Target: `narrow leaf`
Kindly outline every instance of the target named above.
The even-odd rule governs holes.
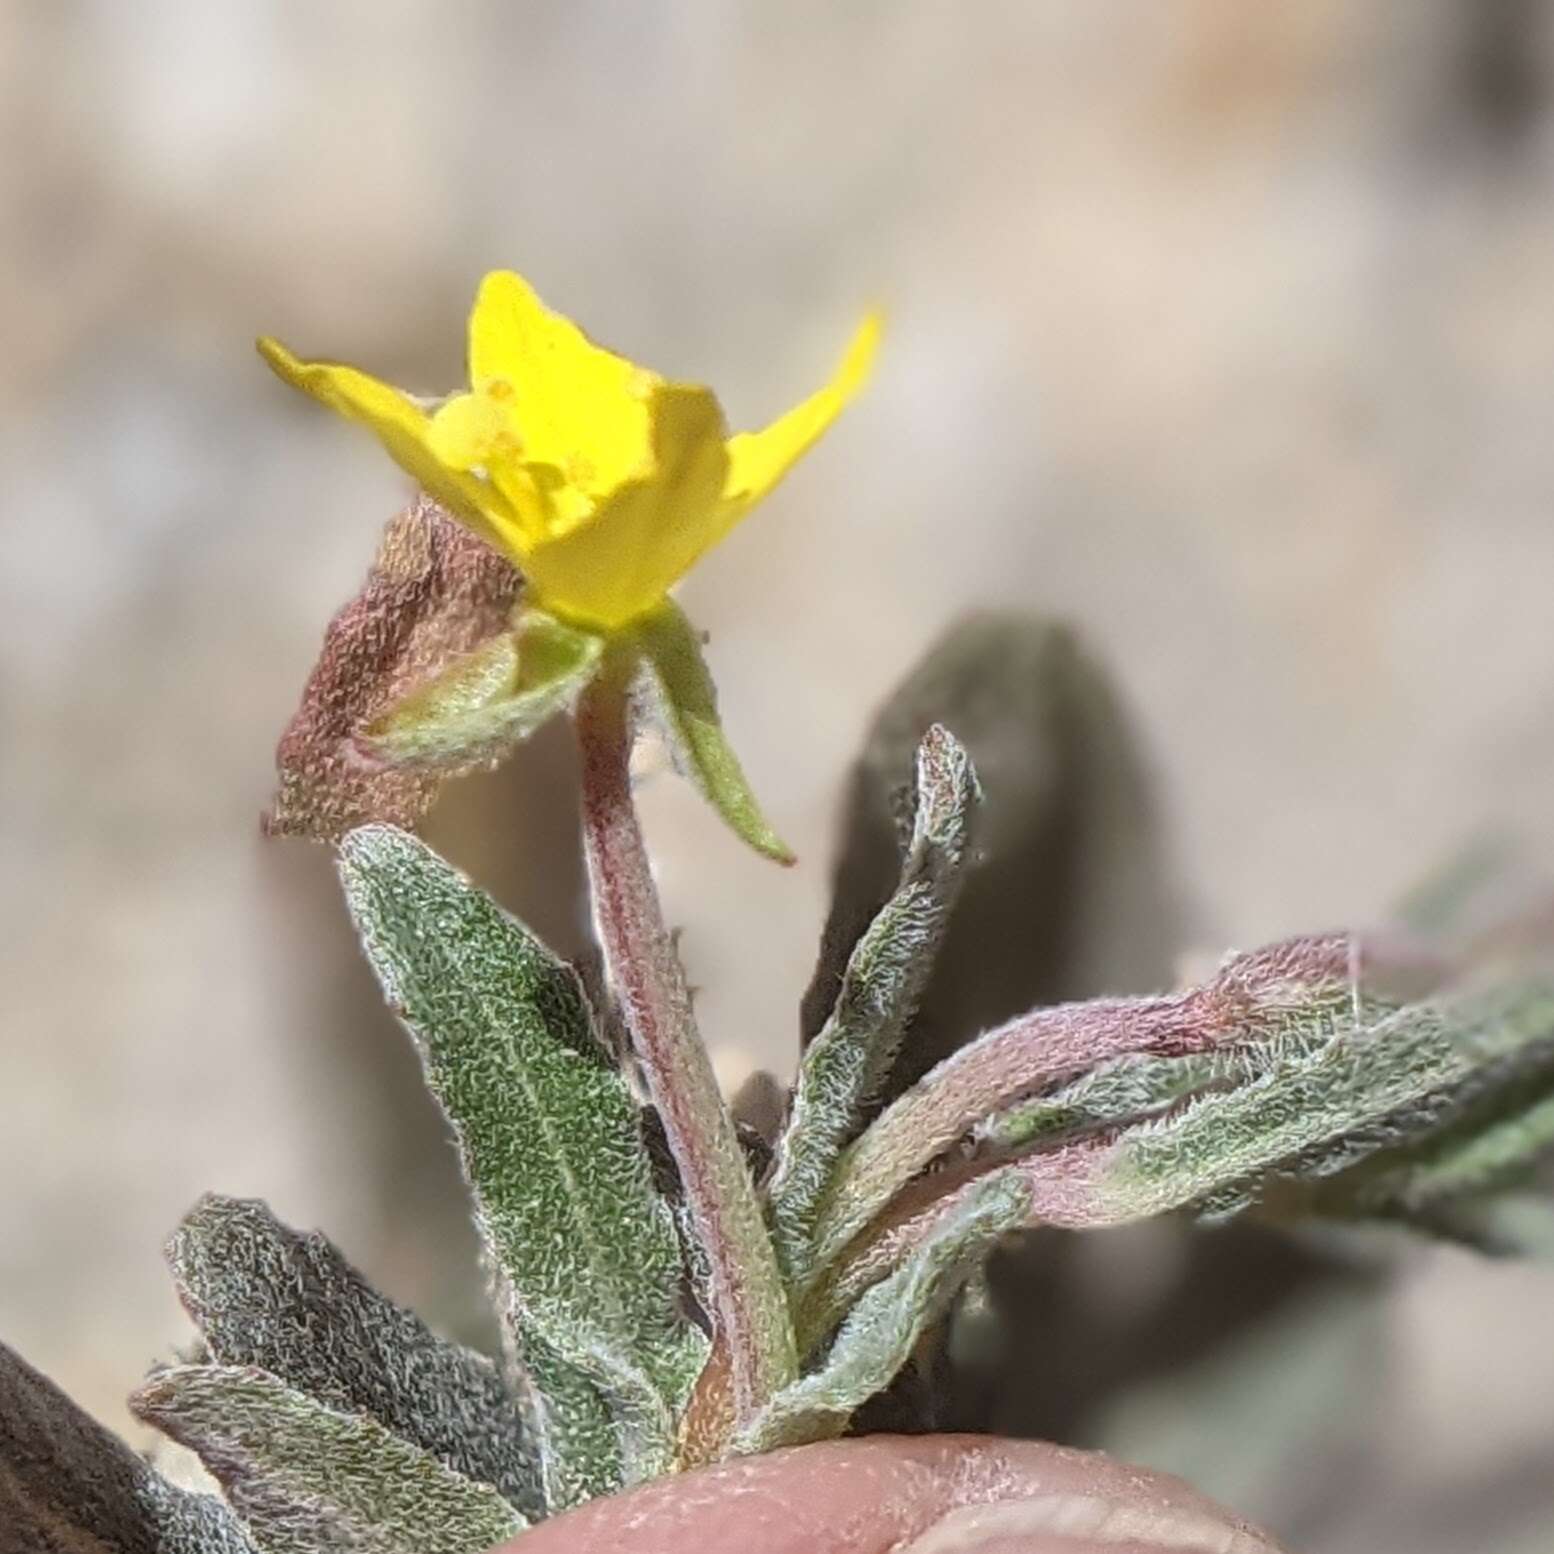
[[[935,725],[925,736],[916,757],[916,803],[912,835],[898,890],[865,931],[848,962],[832,1014],[805,1053],[799,1069],[790,1121],[780,1141],[770,1199],[776,1244],[789,1284],[802,1285],[812,1272],[812,1236],[817,1209],[842,1148],[856,1132],[864,1106],[887,1076],[929,974],[955,899],[968,850],[971,814],[979,792],[968,754],[947,731]]]
[[[801,1336],[813,1342],[870,1288],[936,1234],[993,1173],[1014,1172],[1029,1186],[1031,1223],[1079,1229],[1118,1225],[1189,1207],[1224,1218],[1255,1205],[1279,1220],[1343,1211],[1312,1192],[1312,1175],[1355,1164],[1415,1128],[1417,1145],[1453,1113],[1453,1090],[1477,1094],[1483,1074],[1548,1076],[1554,1065],[1554,976],[1531,968],[1510,976],[1503,967],[1488,979],[1478,979],[1383,1013],[1363,999],[1355,1005],[1362,1016],[1304,1055],[1293,1056],[1236,1089],[1196,1096],[1165,1117],[1083,1135],[1017,1156],[969,1157],[909,1182],[803,1294],[798,1319]],[[1373,1217],[1407,1219],[1407,1207],[1393,1202],[1374,1206]],[[1423,1229],[1430,1216],[1414,1213]]]
[[[1345,1173],[1319,1185],[1312,1207],[1321,1213],[1419,1213],[1468,1196],[1477,1196],[1523,1182],[1534,1173],[1540,1159],[1554,1150],[1554,1057],[1550,1056],[1548,1071],[1530,1085],[1510,1085],[1487,1096],[1466,1115],[1437,1132],[1378,1153],[1360,1169]]]
[[[1390,982],[1414,977],[1412,965],[1395,974],[1347,934],[1298,937],[1228,959],[1209,982],[1166,997],[1097,1000],[1033,1011],[977,1039],[947,1059],[892,1104],[845,1152],[821,1206],[815,1231],[817,1264],[829,1263],[926,1166],[994,1115],[1049,1087],[1118,1057],[1179,1056],[1296,1037],[1314,1042],[1352,1026],[1358,1013],[1397,1006]],[[1389,985],[1385,995],[1376,987],[1384,979]]]
[[[978,1143],[1003,1148],[1022,1148],[1047,1143],[1059,1137],[1118,1126],[1149,1117],[1194,1094],[1234,1088],[1247,1084],[1279,1065],[1310,1054],[1332,1037],[1320,1026],[1311,1032],[1297,1032],[1254,1045],[1237,1045],[1177,1056],[1147,1055],[1119,1058],[1101,1065],[1067,1085],[994,1114],[974,1131]]]
[[[540,611],[525,610],[518,615],[513,629],[483,643],[396,702],[361,731],[356,744],[369,759],[397,767],[455,770],[497,760],[556,714],[571,706],[598,666],[604,642],[597,636],[571,627]]]
[[[856,1408],[890,1384],[931,1322],[938,1317],[999,1236],[1030,1219],[1029,1190],[1011,1173],[990,1176],[895,1271],[865,1292],[841,1326],[827,1357],[817,1370],[780,1392],[740,1438],[738,1449],[749,1453],[840,1435]]]
[[[525,1429],[537,1449],[536,1467],[547,1515],[555,1514],[625,1487],[629,1482],[619,1412],[585,1371],[564,1359],[531,1326],[515,1335],[512,1348]]]
[[[473,1482],[368,1417],[330,1408],[257,1368],[191,1365],[156,1373],[130,1400],[137,1415],[198,1454],[266,1554],[480,1554],[528,1524],[494,1488]]]
[[[0,1344],[0,1554],[257,1554],[231,1510],[214,1498],[177,1489],[7,1347]]]
[[[366,1414],[470,1478],[493,1484],[531,1520],[543,1515],[545,1506],[516,1408],[492,1362],[477,1353],[436,1337],[417,1316],[379,1294],[324,1236],[291,1231],[260,1202],[207,1195],[186,1218],[168,1246],[168,1254],[181,1300],[202,1333],[212,1359],[221,1365],[259,1367],[331,1407]]]
[[[715,688],[694,629],[673,601],[668,601],[634,628],[634,642],[642,656],[638,703],[661,729],[677,769],[690,780],[736,834],[763,855],[788,865],[795,857],[766,820],[721,726]]]
[[[1067,623],[1020,612],[983,610],[952,623],[900,680],[874,718],[849,775],[841,819],[832,903],[824,927],[817,970],[803,1001],[804,1040],[814,1038],[832,1009],[845,965],[859,937],[896,887],[901,847],[901,786],[924,732],[936,723],[951,729],[970,753],[986,796],[977,818],[977,848],[932,975],[881,1098],[888,1102],[957,1047],[1033,1007],[1104,994],[1149,992],[1167,984],[1173,969],[1182,914],[1177,908],[1147,761],[1128,706],[1104,668]]]
[[[1496,978],[1406,1006],[1378,1022],[1339,1035],[1310,1058],[1286,1064],[1238,1091],[1195,1099],[1179,1116],[1139,1126],[1122,1135],[1097,1186],[1101,1210],[1108,1219],[1141,1217],[1189,1203],[1241,1179],[1254,1177],[1327,1140],[1343,1141],[1403,1110],[1472,1080],[1476,1072],[1520,1056],[1529,1063],[1550,1062],[1554,1034],[1554,978],[1531,971],[1515,978]],[[1379,1129],[1370,1135],[1379,1149],[1388,1133]]]
[[[601,1046],[578,978],[522,926],[415,839],[385,826],[354,831],[342,845],[341,873],[358,932],[390,1002],[418,1045],[431,1087],[454,1127],[475,1197],[480,1228],[504,1284],[509,1334],[529,1332],[599,1387],[618,1412],[629,1479],[665,1472],[672,1462],[676,1421],[706,1356],[706,1339],[677,1310],[683,1275],[672,1211],[655,1190],[635,1104],[623,1075]]]

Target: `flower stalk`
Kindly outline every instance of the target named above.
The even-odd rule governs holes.
[[[777,1261],[734,1125],[696,1025],[682,966],[665,925],[631,790],[632,726],[628,695],[629,662],[619,656],[583,693],[575,714],[582,759],[582,824],[594,914],[610,984],[616,993],[636,1057],[680,1174],[693,1231],[707,1260],[710,1313],[731,1381],[735,1427],[747,1423],[767,1400],[798,1375],[795,1341]]]

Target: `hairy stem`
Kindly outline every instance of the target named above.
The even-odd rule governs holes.
[[[716,1340],[727,1351],[737,1426],[746,1422],[797,1370],[794,1337],[776,1259],[734,1127],[695,1022],[682,967],[667,932],[631,792],[629,769],[632,734],[623,675],[618,669],[602,674],[582,697],[576,716],[582,756],[583,829],[594,911],[609,977],[682,1180],[691,1220],[708,1261]]]

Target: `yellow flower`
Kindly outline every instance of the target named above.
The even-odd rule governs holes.
[[[426,491],[523,570],[531,603],[592,630],[612,631],[654,609],[689,568],[765,496],[834,419],[867,378],[881,327],[877,315],[866,317],[830,383],[761,431],[729,436],[721,408],[709,388],[669,381],[594,344],[570,321],[547,310],[521,276],[501,270],[485,276],[469,320],[469,391],[449,397],[430,413],[413,398],[347,365],[300,361],[276,341],[262,338],[258,349],[281,378],[374,431],[389,453]]]

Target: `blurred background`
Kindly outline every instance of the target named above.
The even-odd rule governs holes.
[[[0,0],[0,985],[6,990],[0,1107],[0,1334],[116,1427],[143,1368],[189,1337],[159,1261],[159,1242],[203,1188],[265,1197],[292,1223],[321,1226],[392,1293],[465,1323],[473,1259],[451,1164],[408,1057],[353,950],[324,849],[258,840],[274,749],[332,612],[356,587],[405,483],[369,440],[278,385],[251,354],[258,331],[431,393],[461,382],[463,315],[482,271],[512,265],[600,339],[670,374],[715,383],[735,425],[758,425],[820,381],[865,305],[882,300],[892,324],[875,385],[770,503],[685,585],[684,603],[706,629],[734,743],[801,866],[785,873],[745,854],[673,778],[649,780],[646,805],[667,896],[723,1076],[788,1069],[827,897],[843,781],[873,708],[944,626],[972,606],[1014,606],[1069,620],[1118,687],[1151,778],[1180,905],[1169,936],[1197,956],[1303,929],[1367,922],[1485,821],[1554,841],[1554,520],[1554,5],[1541,0],[984,0],[662,4],[252,0]],[[1176,1467],[1320,1551],[1548,1550],[1554,1503],[1554,1271],[1418,1251],[1305,1402],[1313,1438],[1366,1422],[1353,1471],[1182,1454],[1192,1404],[1158,1397],[1100,1438]],[[428,834],[570,953],[582,947],[566,733],[556,729],[509,771],[449,790]],[[1384,1347],[1388,1364],[1360,1407],[1341,1382]],[[1240,1400],[1236,1434],[1256,1439],[1256,1403]]]

